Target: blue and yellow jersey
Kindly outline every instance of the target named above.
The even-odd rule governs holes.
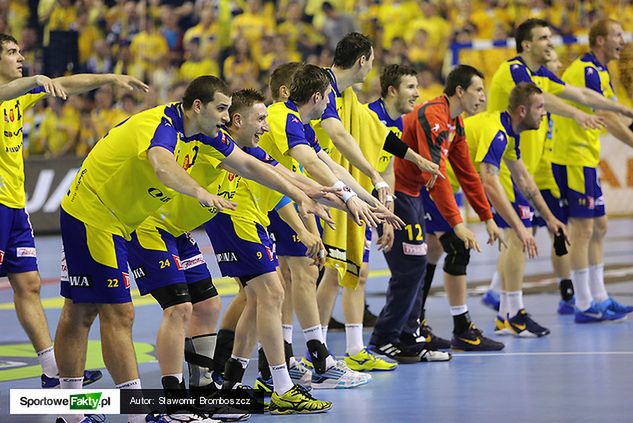
[[[491,111],[487,111],[464,119],[464,126],[471,160],[478,170],[481,163],[487,163],[501,169],[502,164],[502,159],[517,160],[522,157],[519,148],[520,142],[518,134],[515,134],[512,128],[511,118],[507,112]],[[514,191],[511,186],[504,185],[506,194],[511,202],[514,202]]]
[[[268,153],[274,159],[285,167],[295,172],[300,171],[300,165],[289,155],[289,150],[294,147],[302,144],[311,147],[318,153],[321,149],[317,141],[313,131],[309,124],[303,124],[297,106],[291,101],[277,102],[268,107],[268,114],[267,121],[269,125],[270,131],[262,135],[259,143],[260,147]]]
[[[576,165],[590,167],[597,167],[600,159],[600,136],[602,129],[584,129],[572,119],[554,116],[554,145],[552,157],[552,162],[563,165]],[[571,85],[589,88],[610,99],[615,99],[615,96],[608,69],[605,65],[601,64],[593,54],[587,53],[571,63],[563,75],[563,81]],[[572,102],[568,102],[573,106],[590,114],[594,113],[591,108]]]
[[[41,86],[15,99],[3,101],[0,105],[3,117],[0,150],[0,204],[13,208],[25,208],[26,200],[24,185],[23,131],[24,119],[24,112],[47,94]]]
[[[545,92],[556,95],[564,90],[565,83],[545,67],[541,66],[534,72],[528,67],[520,56],[515,57],[501,64],[493,76],[490,85],[488,100],[488,111],[503,111],[507,109],[510,93],[516,84],[523,82],[531,82],[538,86]],[[538,130],[524,131],[521,135],[522,142],[521,147],[522,158],[529,172],[534,174],[542,157],[550,148],[545,145],[547,137],[548,125],[544,119]],[[548,158],[547,153],[544,158]]]
[[[225,172],[225,176],[217,181],[217,190],[216,194],[221,195],[237,203],[236,210],[225,210],[220,212],[231,216],[235,219],[258,223],[265,227],[271,224],[267,214],[281,204],[288,204],[291,200],[286,197],[281,193],[273,190],[252,180],[247,179],[229,172]],[[245,152],[263,162],[277,167],[278,163],[260,147],[244,148]]]
[[[385,107],[383,99],[379,98],[373,102],[368,104],[368,108],[374,112],[378,116],[379,120],[400,138],[402,137],[403,127],[403,122],[401,116],[394,120],[388,114]],[[380,155],[376,170],[381,173],[385,171],[393,155],[387,152],[383,149]]]
[[[112,129],[97,143],[84,162],[62,202],[63,210],[87,224],[129,239],[130,233],[137,227],[153,212],[173,200],[177,193],[160,182],[147,158],[149,148],[162,147],[173,153],[177,163],[190,173],[199,167],[201,172],[217,172],[216,165],[233,151],[234,143],[221,132],[214,138],[198,133],[187,138],[184,134],[184,111],[181,102],[160,106],[135,114]]]

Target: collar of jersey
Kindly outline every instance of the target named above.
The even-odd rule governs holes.
[[[505,111],[501,113],[500,119],[503,127],[508,135],[514,137],[512,138],[517,138],[517,134],[514,133],[512,126],[512,121],[511,117],[507,111]]]
[[[582,56],[580,60],[583,62],[588,62],[593,64],[597,67],[599,71],[603,71],[607,69],[604,65],[600,63],[596,56],[591,53],[592,52],[588,52]]]
[[[298,113],[299,111],[297,106],[293,101],[289,100],[288,100],[284,103],[286,106],[286,107]]]
[[[328,74],[330,81],[330,83],[337,97],[341,96],[337,83],[336,78],[331,68],[327,68],[326,70]]]
[[[384,115],[384,118],[386,126],[389,127],[397,126],[398,122],[397,118],[396,120],[395,120],[390,117],[386,109],[386,107],[382,98],[378,98],[375,102],[370,104],[377,104],[381,109]]]

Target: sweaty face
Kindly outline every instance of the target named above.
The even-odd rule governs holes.
[[[269,131],[268,124],[266,120],[267,116],[267,107],[262,103],[256,103],[242,114],[242,124],[239,131],[238,144],[242,147],[256,147],[262,134]]]
[[[480,77],[476,75],[472,77],[471,82],[461,98],[461,104],[464,111],[469,115],[473,115],[482,111],[484,108],[486,100],[483,81]]]
[[[3,43],[0,55],[0,77],[4,83],[14,80],[23,76],[22,71],[24,58],[20,53],[18,45],[13,42],[10,41]]]
[[[396,105],[398,113],[403,114],[411,112],[419,96],[417,76],[411,75],[405,75],[401,77],[397,93]]]
[[[547,27],[536,27],[531,30],[532,40],[528,44],[529,53],[539,64],[544,65],[552,57],[553,47],[551,30]]]
[[[206,104],[201,106],[198,124],[202,133],[211,137],[216,137],[221,127],[225,125],[229,122],[229,115],[228,111],[231,104],[231,97],[225,95],[219,92],[216,92],[212,101]]]
[[[609,31],[605,39],[604,45],[602,48],[605,54],[607,62],[619,59],[621,52],[625,45],[624,36],[623,30],[621,25],[617,24],[610,24],[609,27]]]
[[[543,118],[546,114],[544,98],[542,94],[533,94],[530,98],[530,104],[527,110],[526,116],[523,120],[523,126],[525,130],[531,130],[538,129]]]

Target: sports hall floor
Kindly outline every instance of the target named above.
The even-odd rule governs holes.
[[[334,408],[326,414],[298,416],[253,416],[252,421],[300,421],[304,423],[337,422],[510,422],[601,422],[618,423],[633,422],[633,402],[630,389],[633,384],[633,319],[624,322],[581,326],[573,323],[573,317],[556,315],[558,297],[550,273],[548,238],[541,230],[537,237],[541,254],[539,258],[528,261],[525,302],[528,310],[538,322],[551,329],[551,335],[538,339],[517,339],[492,335],[494,313],[480,303],[481,294],[495,268],[495,248],[485,246],[483,254],[473,254],[469,271],[469,306],[473,319],[484,332],[507,343],[505,350],[498,353],[455,353],[451,362],[402,365],[394,372],[373,375],[374,381],[357,389],[316,392],[319,398],[333,400]],[[0,278],[0,422],[54,422],[54,416],[8,416],[9,388],[34,388],[39,386],[39,367],[31,347],[16,318],[7,281]],[[633,219],[612,219],[606,243],[606,274],[609,292],[624,303],[633,303]],[[160,309],[151,298],[137,298],[134,333],[143,387],[160,388],[159,368],[153,354],[154,337],[159,323]],[[57,279],[59,272],[59,237],[38,237],[40,267],[44,283],[42,294],[50,326],[54,330],[62,302],[58,295]],[[388,272],[381,253],[372,250],[370,263],[371,273],[367,291],[370,308],[377,313],[383,304]],[[445,298],[437,291],[428,301],[427,316],[436,333],[449,338],[452,325]],[[93,327],[88,367],[103,367],[98,342],[98,327]],[[338,355],[344,354],[345,336],[341,331],[328,335],[328,345]],[[231,281],[218,281],[225,305],[236,288]],[[301,354],[303,337],[295,321],[295,354]],[[256,364],[253,360],[245,379],[245,383],[254,383]],[[113,386],[107,372],[104,378],[93,386],[97,388],[109,388]],[[197,234],[204,254],[211,254],[210,242]],[[108,422],[125,422],[122,416],[108,416]],[[437,272],[434,287],[441,287],[441,272]],[[338,304],[334,316],[341,318],[341,310]],[[482,226],[475,226],[482,240]]]

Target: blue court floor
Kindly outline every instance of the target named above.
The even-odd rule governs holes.
[[[496,249],[486,246],[481,254],[474,253],[469,268],[469,309],[474,322],[491,337],[506,343],[506,349],[497,353],[455,353],[451,362],[402,365],[394,372],[373,374],[374,380],[367,385],[350,390],[318,391],[316,397],[334,401],[334,408],[326,414],[299,416],[252,416],[252,421],[351,422],[509,422],[516,423],[567,422],[571,423],[590,422],[633,423],[633,404],[630,388],[633,383],[633,318],[619,323],[587,325],[575,325],[572,316],[557,316],[558,294],[550,272],[548,237],[542,232],[537,235],[541,256],[527,263],[526,288],[525,306],[539,323],[551,329],[551,335],[538,339],[519,339],[492,335],[494,313],[480,304],[481,294],[495,267]],[[12,293],[5,278],[0,281],[0,422],[54,422],[54,416],[8,416],[9,388],[37,388],[39,383],[39,366],[29,343],[17,320],[12,304]],[[623,303],[633,303],[633,219],[613,219],[610,223],[605,252],[606,274],[609,292]],[[153,344],[161,313],[160,308],[150,299],[135,297],[136,317],[134,333],[143,387],[160,388],[160,372],[153,354]],[[42,295],[52,333],[59,316],[61,303],[58,294],[58,285],[60,239],[56,237],[39,237],[38,251],[43,282]],[[367,296],[370,307],[377,314],[383,304],[388,274],[382,254],[372,250]],[[439,336],[451,337],[452,323],[446,301],[439,288],[427,301],[428,322]],[[328,340],[329,348],[339,356],[344,355],[345,337],[343,332],[330,332]],[[88,366],[101,366],[98,350],[98,327],[91,332],[91,355]],[[298,356],[303,350],[303,337],[299,325],[294,323],[294,349]],[[246,383],[254,383],[256,364],[255,354],[245,378]],[[196,234],[205,255],[211,257],[210,243],[200,234]],[[97,388],[112,388],[112,381],[106,371],[104,378],[93,386]],[[233,282],[219,280],[220,292],[235,292]],[[126,422],[123,416],[108,416],[107,422]],[[434,287],[441,288],[441,272],[437,271]],[[484,239],[483,228],[475,225],[480,240]],[[334,317],[343,318],[338,303]],[[231,300],[228,293],[222,300],[225,305]]]

